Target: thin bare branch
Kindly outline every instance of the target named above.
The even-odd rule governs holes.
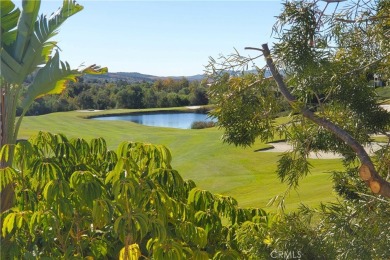
[[[350,19],[336,18],[335,20],[340,22],[347,23],[364,23],[370,21],[376,21],[384,19],[390,19],[390,15],[386,15],[384,16],[373,16],[368,18],[362,19],[354,19],[356,20]]]
[[[259,48],[251,47],[245,47],[245,50],[252,50],[261,51],[262,53],[263,50]]]

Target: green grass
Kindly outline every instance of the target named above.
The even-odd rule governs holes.
[[[279,154],[268,152],[255,152],[255,150],[269,146],[257,141],[252,148],[243,148],[225,144],[221,140],[222,130],[215,128],[183,130],[179,129],[152,127],[140,125],[131,122],[119,121],[105,121],[84,119],[89,116],[107,113],[108,112],[75,112],[54,113],[46,115],[26,117],[23,122],[19,134],[19,138],[27,138],[41,130],[56,133],[63,133],[70,137],[81,137],[89,140],[96,137],[101,137],[105,138],[110,149],[115,149],[120,142],[128,140],[166,145],[172,152],[173,159],[172,166],[186,179],[193,179],[200,188],[209,190],[212,192],[232,196],[238,200],[240,206],[260,207],[265,208],[269,200],[275,196],[284,192],[287,186],[278,180],[275,172]],[[312,174],[301,181],[298,189],[292,192],[286,201],[287,210],[294,210],[301,202],[315,207],[322,201],[334,201],[336,197],[332,190],[332,184],[329,171],[342,168],[339,160],[312,160],[313,167]],[[113,110],[108,113],[125,113],[136,110]],[[269,210],[275,210],[272,206]]]
[[[381,104],[390,104],[390,88],[388,87],[379,87],[375,89],[378,95],[378,99],[379,99]]]

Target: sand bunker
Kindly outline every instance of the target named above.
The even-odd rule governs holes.
[[[259,150],[257,151],[260,152],[276,152],[280,153],[290,151],[292,151],[292,145],[287,143],[288,142],[269,142],[271,143],[267,143],[272,147]],[[342,158],[341,154],[326,152],[320,152],[314,153],[316,152],[312,152],[309,154],[309,158],[318,159],[335,159]],[[365,150],[371,155],[376,151],[380,149],[381,148],[380,144],[376,143],[372,143],[371,145],[367,146],[365,146]]]

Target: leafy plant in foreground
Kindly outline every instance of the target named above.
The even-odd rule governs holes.
[[[211,258],[224,259],[228,256],[246,256],[236,244],[234,232],[243,222],[256,220],[257,223],[267,223],[270,219],[267,213],[260,209],[240,209],[236,200],[230,197],[214,194],[196,187],[195,182],[183,180],[179,173],[172,168],[170,151],[164,146],[131,142],[122,142],[116,152],[108,150],[104,139],[96,138],[88,142],[81,138],[69,139],[65,135],[41,132],[27,141],[22,141],[17,144],[13,152],[13,164],[0,170],[0,190],[9,185],[14,185],[15,199],[15,206],[2,213],[2,245],[1,258],[7,259],[34,258],[63,258],[82,259],[89,256],[98,259],[136,259],[140,257],[159,259],[207,259]],[[6,161],[10,159],[10,146],[5,145],[0,152],[1,159]]]
[[[48,94],[57,94],[62,92],[68,81],[75,81],[77,77],[84,73],[95,74],[101,74],[107,72],[107,68],[101,68],[95,65],[89,66],[81,71],[70,68],[69,64],[60,60],[57,43],[51,39],[56,35],[60,26],[70,17],[84,8],[72,0],[64,0],[61,8],[51,16],[38,15],[41,1],[22,1],[22,10],[16,8],[14,3],[9,0],[3,0],[0,5],[1,25],[1,46],[0,53],[1,57],[0,84],[0,149],[5,145],[15,145],[21,123],[24,116],[33,103],[35,99]],[[1,212],[12,207],[13,198],[12,186],[8,186],[0,192],[1,202]],[[0,167],[6,167],[12,163],[12,152],[13,146],[10,146],[9,161],[0,160]],[[28,76],[34,74],[34,79],[27,86],[23,85]],[[22,99],[20,106],[21,114],[17,117],[17,106],[20,99]],[[26,90],[23,96],[21,90]]]

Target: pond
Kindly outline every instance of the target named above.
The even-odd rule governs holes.
[[[165,127],[184,129],[190,129],[193,122],[198,121],[216,121],[215,119],[211,118],[206,114],[201,113],[185,112],[174,112],[171,111],[167,112],[160,112],[138,113],[130,114],[126,115],[106,116],[96,117],[91,119],[100,120],[120,120],[129,121],[148,126]]]

